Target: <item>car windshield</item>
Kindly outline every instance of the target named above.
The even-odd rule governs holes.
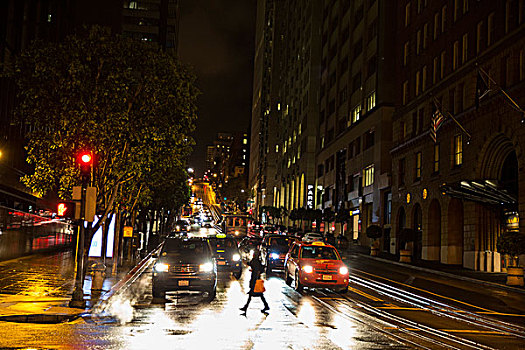
[[[210,238],[209,241],[213,248],[233,248],[237,247],[236,241],[234,239],[228,238]]]
[[[209,254],[209,247],[205,241],[193,240],[169,239],[165,242],[162,255],[200,255]]]
[[[339,260],[336,250],[334,248],[323,246],[306,246],[302,248],[301,254],[301,258],[320,259],[335,260]]]
[[[268,243],[268,245],[275,247],[287,247],[295,241],[295,239],[293,238],[288,237],[284,237],[280,236],[282,237],[273,237],[269,238]]]

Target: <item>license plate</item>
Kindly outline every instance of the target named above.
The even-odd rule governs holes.
[[[179,282],[178,280],[178,285],[181,286],[189,286],[189,281],[185,280],[180,280]]]
[[[218,261],[218,265],[226,265],[226,262],[224,261]]]
[[[330,275],[323,275],[322,278],[324,280],[332,280],[332,276]]]

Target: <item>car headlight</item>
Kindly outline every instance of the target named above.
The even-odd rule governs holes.
[[[169,268],[169,265],[164,263],[158,263],[154,265],[154,268],[155,272],[168,272]]]
[[[180,230],[180,226],[178,224],[176,227],[176,230]]]
[[[277,259],[279,258],[279,254],[277,253],[271,253],[270,255],[272,259]]]
[[[303,271],[307,273],[312,273],[313,271],[313,267],[308,265],[307,265],[303,267]]]
[[[199,270],[202,272],[211,272],[213,269],[213,264],[211,262],[207,262],[207,263],[202,264],[199,266]]]
[[[240,232],[239,231],[235,231],[235,235],[239,235]]]
[[[339,273],[343,275],[349,274],[348,273],[348,268],[345,266],[343,266],[339,268]]]
[[[232,257],[232,260],[235,261],[239,261],[241,257],[240,256],[238,253],[234,253]]]

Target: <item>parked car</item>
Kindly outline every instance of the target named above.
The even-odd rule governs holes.
[[[329,288],[344,293],[348,290],[349,278],[349,273],[348,268],[342,260],[340,255],[335,247],[319,241],[312,242],[296,241],[286,255],[285,264],[285,280],[288,285],[293,285],[297,291],[301,291],[303,287],[320,288]]]
[[[324,240],[323,234],[314,232],[310,232],[308,233],[307,233],[303,236],[302,241],[307,242],[321,241],[322,243]]]
[[[216,293],[217,271],[216,261],[212,250],[209,243],[206,239],[198,238],[168,237],[164,242],[160,254],[153,268],[152,285],[152,293],[154,298],[161,299],[165,299],[166,291],[185,291],[206,293],[208,302],[213,300]]]
[[[276,269],[282,270],[284,267],[284,262],[286,254],[294,242],[297,241],[297,237],[293,236],[276,234],[269,234],[264,237],[260,249],[261,253],[260,255],[262,263],[266,266],[266,272],[269,273],[273,270]]]
[[[220,233],[215,235],[209,236],[208,239],[216,258],[218,271],[225,271],[232,272],[235,278],[239,279],[242,273],[242,264],[241,255],[236,241],[234,237]]]

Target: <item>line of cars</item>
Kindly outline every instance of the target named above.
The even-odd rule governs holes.
[[[241,277],[243,268],[243,261],[250,261],[255,251],[259,249],[261,262],[265,265],[267,275],[277,270],[284,271],[284,278],[287,284],[299,291],[305,287],[314,288],[322,287],[344,292],[348,289],[349,277],[349,272],[340,255],[335,247],[322,241],[322,235],[314,233],[307,234],[301,239],[296,236],[276,234],[267,234],[263,237],[255,236],[246,236],[239,243],[236,237],[220,233],[203,238],[189,237],[178,232],[166,239],[153,269],[152,288],[152,294],[155,299],[165,299],[166,291],[184,291],[205,293],[206,298],[210,301],[215,297],[217,280],[217,272],[223,271],[232,273],[237,279]]]
[[[323,241],[324,237],[318,233],[307,233],[302,239],[298,237],[289,235],[268,234],[261,238],[254,236],[244,238],[239,245],[243,259],[249,260],[256,248],[260,250],[261,262],[265,265],[267,275],[277,270],[284,271],[284,277],[287,284],[292,285],[299,291],[304,287],[315,288],[329,288],[342,293],[348,291],[349,277],[349,272],[338,251],[333,245],[328,244]]]

